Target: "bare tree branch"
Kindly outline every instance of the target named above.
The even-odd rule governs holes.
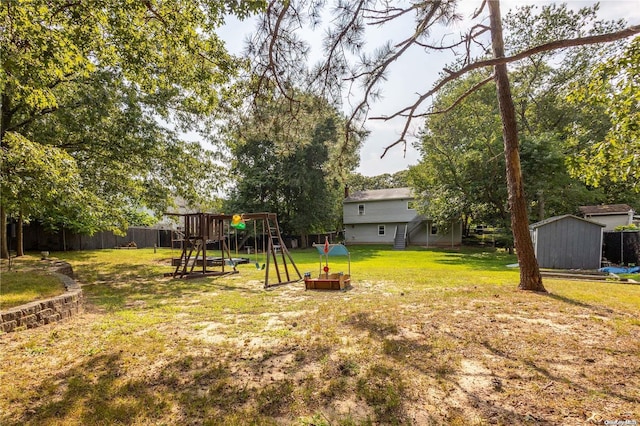
[[[432,7],[418,25],[412,37],[404,42],[406,44],[372,70],[349,79],[354,80],[365,75],[373,76],[366,85],[362,101],[358,104],[349,118],[347,123],[352,123],[360,112],[367,106],[373,89],[384,74],[389,65],[399,58],[428,27],[440,6],[441,1],[436,1],[431,4]],[[402,133],[402,139],[407,135],[410,122],[409,118]],[[387,151],[386,149],[382,156],[382,158]],[[406,152],[406,143],[405,145],[405,154]],[[400,143],[399,141],[394,146]]]
[[[431,8],[424,18],[422,18],[412,36],[398,45],[400,48],[384,61],[372,69],[352,76],[347,79],[354,80],[368,75],[373,77],[367,85],[367,89],[369,89],[377,83],[391,63],[395,61],[421,36],[432,22],[433,18],[440,7],[441,1],[434,1]]]
[[[475,19],[481,14],[484,9],[486,5],[486,0],[483,0],[480,6],[477,10],[475,10],[473,15],[471,19]]]
[[[300,104],[296,97],[294,80],[302,81],[308,75],[304,66],[308,47],[306,43],[295,36],[295,32],[301,28],[305,18],[296,7],[295,2],[289,1],[284,2],[273,0],[268,3],[267,8],[259,24],[259,29],[257,34],[247,45],[248,52],[255,58],[251,66],[254,79],[251,84],[254,92],[253,105],[257,106],[260,97],[279,97],[289,102],[289,109],[293,115],[296,105]]]
[[[14,124],[8,127],[7,127],[6,131],[15,131],[29,124],[38,118],[57,111],[62,109],[71,108],[77,108],[83,104],[80,102],[76,102],[71,104],[67,105],[51,107],[42,109],[35,112],[31,114],[26,118],[20,122]]]
[[[441,50],[449,50],[459,46],[465,44],[469,38],[475,39],[477,37],[490,30],[490,28],[484,25],[478,24],[471,28],[468,35],[462,38],[459,42],[448,45],[441,45],[439,46],[435,45],[431,45],[417,41],[414,43],[426,49]],[[474,29],[480,29],[480,31],[473,33]],[[396,47],[400,46],[398,44]]]
[[[450,74],[441,80],[430,90],[419,96],[417,100],[411,105],[396,112],[390,116],[382,117],[372,117],[372,119],[379,119],[387,121],[399,117],[406,117],[406,122],[398,139],[393,143],[385,148],[381,158],[383,158],[389,149],[401,143],[406,143],[405,138],[408,132],[412,119],[421,115],[416,114],[416,110],[422,105],[425,100],[440,90],[448,83],[474,70],[487,67],[514,62],[536,54],[553,50],[599,43],[610,42],[623,39],[634,35],[640,33],[640,25],[636,25],[617,32],[571,39],[566,39],[554,41],[537,46],[509,57],[495,58],[474,62]]]
[[[321,74],[325,74],[322,80],[324,84],[324,91],[329,84],[329,76],[332,70],[335,56],[339,46],[343,43],[344,37],[346,37],[347,33],[356,23],[360,11],[364,5],[364,0],[358,1],[358,3],[354,12],[349,20],[339,31],[333,38],[333,41],[327,50],[323,66],[318,69],[315,75],[312,79],[315,80],[319,79]]]
[[[264,74],[260,76],[258,87],[260,87],[263,79],[265,78],[266,71],[271,70],[275,81],[282,94],[289,99],[286,88],[284,89],[277,72],[277,63],[278,61],[275,54],[275,45],[278,37],[273,37],[270,42],[268,52],[268,64]],[[278,14],[275,26],[271,31],[272,34],[279,35],[281,24],[290,6],[290,2],[284,2],[284,6]],[[272,8],[270,4],[269,9]]]
[[[370,19],[374,20],[374,22],[371,22],[367,25],[380,26],[388,22],[398,18],[417,9],[422,4],[416,3],[411,6],[411,7],[403,9],[404,8],[389,8],[385,10],[363,9],[364,12],[372,13],[372,15],[364,15],[364,17]],[[380,16],[373,16],[375,15],[382,15]]]
[[[415,117],[424,117],[434,115],[444,114],[452,110],[461,102],[467,97],[473,93],[486,84],[492,81],[495,76],[492,74],[466,91],[459,97],[448,107],[446,109],[434,111],[416,115]],[[380,119],[378,118],[370,118],[373,119]]]
[[[404,143],[405,145],[405,151],[406,153],[406,140],[403,138],[397,140],[391,144],[385,147],[381,156],[380,157],[380,158],[384,158],[384,157],[389,150],[394,147],[402,143]],[[405,129],[403,129],[403,133],[406,137],[406,133],[407,133]]]

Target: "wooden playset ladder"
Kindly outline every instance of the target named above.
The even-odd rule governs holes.
[[[282,239],[276,214],[271,213],[267,213],[264,219],[264,223],[269,232],[267,249],[266,264],[264,287],[267,288],[272,286],[297,282],[303,278],[296,266]],[[273,261],[278,282],[273,284],[269,284],[269,267],[272,259]],[[292,279],[289,272],[288,264],[292,265],[297,275],[297,279]],[[278,262],[278,255],[280,255],[283,269],[286,279],[283,280]],[[289,263],[286,262],[288,258]]]

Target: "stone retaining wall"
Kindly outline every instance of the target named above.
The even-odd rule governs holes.
[[[36,327],[69,318],[81,312],[82,310],[82,291],[79,285],[72,279],[73,273],[70,265],[65,262],[56,262],[51,266],[56,272],[52,273],[65,285],[66,293],[55,297],[33,302],[13,308],[0,313],[0,331],[7,333]]]

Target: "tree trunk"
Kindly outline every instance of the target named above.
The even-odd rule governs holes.
[[[22,212],[20,212],[17,223],[16,238],[16,257],[24,256],[24,248],[23,227],[24,224]]]
[[[7,216],[4,207],[0,204],[0,258],[5,259],[9,258],[8,238],[7,229]]]
[[[504,152],[506,163],[509,205],[511,213],[511,222],[514,241],[520,269],[520,281],[519,288],[525,290],[546,292],[543,285],[530,234],[527,210],[527,205],[524,190],[520,160],[517,124],[506,64],[499,64],[494,66],[497,93],[503,128]],[[504,49],[499,0],[488,0],[490,14],[492,45],[495,58],[504,58]]]
[[[544,191],[540,189],[537,193],[538,203],[538,220],[541,221],[545,219],[545,206]]]
[[[13,114],[14,113],[10,112],[9,98],[4,92],[0,97],[0,147],[4,148],[4,138]],[[0,202],[0,258],[5,259],[9,259],[9,249],[7,229],[7,214],[4,207]],[[6,172],[3,167],[2,173]]]
[[[0,97],[1,100],[0,105],[0,146],[4,146],[4,137],[11,122],[12,117],[14,113],[11,110],[10,103],[9,105],[10,100],[8,96],[3,93]]]

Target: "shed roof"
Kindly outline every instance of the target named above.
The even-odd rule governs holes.
[[[597,215],[620,214],[625,213],[626,215],[629,211],[633,211],[633,208],[626,204],[612,204],[606,205],[598,205],[580,206],[579,208],[580,212],[586,215]]]
[[[414,198],[411,188],[407,187],[400,188],[372,190],[356,191],[343,200],[343,203],[350,203],[368,201],[395,200],[398,199],[410,199]]]
[[[567,215],[554,216],[535,223],[530,225],[530,229],[533,229],[541,227],[551,223],[566,219],[571,218],[602,227],[606,227],[606,225],[599,223],[570,214],[565,214]]]

